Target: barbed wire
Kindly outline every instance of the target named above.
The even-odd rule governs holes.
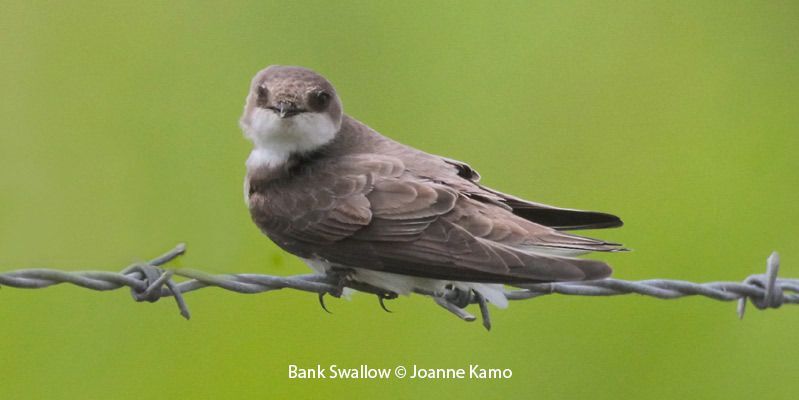
[[[338,273],[297,275],[285,277],[255,274],[210,274],[187,268],[162,268],[166,264],[186,253],[186,245],[180,244],[168,252],[146,263],[136,263],[118,273],[103,271],[65,271],[41,268],[23,269],[0,273],[0,286],[35,289],[66,283],[93,290],[106,291],[128,287],[135,301],[155,302],[164,297],[174,297],[182,316],[189,320],[190,314],[182,294],[209,287],[216,287],[239,293],[251,294],[283,289],[291,289],[318,294],[320,303],[325,310],[324,295],[340,297],[347,288],[377,295],[381,306],[387,311],[383,300],[396,298],[398,294],[349,279],[346,272]],[[689,296],[702,296],[721,301],[738,301],[737,313],[743,319],[748,299],[757,309],[778,308],[784,304],[799,304],[799,279],[778,278],[780,261],[778,253],[774,252],[767,258],[767,273],[751,275],[742,282],[719,282],[697,283],[679,280],[658,279],[635,281],[608,279],[589,281],[528,284],[504,293],[508,300],[524,300],[552,294],[587,296],[607,296],[638,294],[661,299],[672,299]],[[491,324],[487,300],[477,292],[449,288],[442,292],[415,290],[420,294],[432,297],[437,304],[466,321],[473,321],[477,318],[465,309],[469,304],[478,304],[484,328],[490,329]],[[174,277],[183,277],[185,281],[175,282]]]

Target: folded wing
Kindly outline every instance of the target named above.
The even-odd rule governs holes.
[[[338,265],[426,277],[459,281],[517,283],[598,279],[608,276],[612,270],[601,261],[562,256],[590,251],[616,251],[619,245],[568,234],[527,219],[518,213],[523,207],[497,192],[470,193],[465,186],[426,178],[408,169],[400,158],[374,154],[358,154],[324,161],[312,166],[313,170],[294,177],[286,183],[291,189],[274,187],[293,196],[265,196],[270,199],[254,206],[266,208],[264,213],[254,212],[256,220],[273,240],[288,250],[303,257],[319,257]],[[258,214],[271,216],[258,222]]]

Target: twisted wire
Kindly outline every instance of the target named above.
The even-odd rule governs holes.
[[[92,290],[105,291],[128,287],[135,301],[155,302],[164,297],[173,297],[182,315],[187,319],[191,316],[182,294],[209,287],[216,287],[238,293],[251,294],[283,289],[292,289],[319,294],[324,308],[323,296],[327,294],[339,297],[345,287],[377,295],[383,306],[383,299],[395,298],[396,294],[365,284],[348,280],[344,274],[310,274],[285,277],[255,274],[210,274],[188,268],[164,269],[163,265],[186,253],[186,245],[180,244],[168,252],[146,263],[136,263],[118,273],[102,271],[80,271],[70,272],[43,268],[23,269],[0,273],[0,286],[30,289],[43,288],[62,283],[67,283]],[[743,319],[748,299],[757,309],[778,308],[785,304],[799,304],[799,279],[778,278],[780,259],[775,251],[768,259],[766,273],[751,275],[742,282],[719,282],[697,283],[679,280],[657,279],[634,281],[607,279],[591,281],[528,284],[505,293],[508,300],[524,300],[552,294],[587,296],[608,296],[636,294],[662,299],[672,299],[690,296],[701,296],[721,301],[738,301],[737,315]],[[489,330],[491,325],[486,299],[476,292],[465,293],[454,288],[441,293],[416,290],[420,294],[430,296],[441,306],[467,322],[477,319],[464,308],[470,304],[478,304],[484,326]],[[175,282],[174,277],[186,278],[181,282]]]

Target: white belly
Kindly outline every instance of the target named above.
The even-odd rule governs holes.
[[[403,275],[379,271],[356,268],[351,269],[355,272],[350,276],[355,280],[379,288],[402,295],[408,295],[416,289],[430,292],[443,293],[448,285],[464,291],[474,291],[480,294],[489,302],[500,308],[506,308],[508,304],[503,285],[471,282],[451,281]],[[303,259],[313,270],[319,273],[325,273],[332,267],[327,261],[315,259]]]

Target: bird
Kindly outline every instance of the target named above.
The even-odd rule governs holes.
[[[464,162],[424,152],[389,138],[343,112],[343,104],[333,85],[323,76],[305,67],[273,65],[258,72],[252,79],[239,123],[245,137],[254,145],[246,161],[244,193],[252,220],[265,235],[284,250],[300,258],[317,273],[342,276],[342,285],[365,284],[393,297],[415,293],[441,293],[450,290],[477,295],[501,309],[507,306],[506,288],[551,282],[596,280],[611,276],[611,267],[603,261],[577,257],[588,252],[615,252],[627,250],[619,244],[565,232],[571,230],[622,227],[623,221],[613,214],[556,207],[523,199],[482,185],[478,172]]]

